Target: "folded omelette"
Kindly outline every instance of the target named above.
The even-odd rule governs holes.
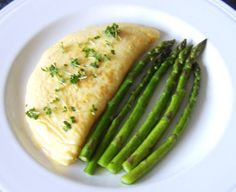
[[[35,142],[49,158],[62,165],[69,165],[77,159],[80,151],[90,130],[105,108],[108,102],[116,92],[125,76],[137,58],[153,44],[159,37],[159,33],[156,29],[134,24],[112,24],[110,25],[98,26],[87,28],[81,31],[68,35],[47,50],[43,54],[28,81],[26,95],[26,118],[33,136]]]

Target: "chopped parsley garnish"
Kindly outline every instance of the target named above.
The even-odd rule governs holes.
[[[98,35],[93,38],[94,39],[98,39],[102,37]]]
[[[86,47],[81,50],[85,53],[85,57],[93,57],[97,54],[96,53],[95,49]]]
[[[94,49],[92,48],[84,47],[82,51],[85,53],[85,57],[89,58],[87,57],[92,57],[96,60],[94,61],[101,62],[103,60],[103,56]]]
[[[71,116],[70,119],[71,123],[76,123],[76,120],[74,116]]]
[[[97,53],[94,57],[96,61],[101,62],[103,60],[103,56],[101,54]]]
[[[114,56],[115,54],[115,50],[113,49],[112,48],[111,52]]]
[[[98,64],[96,63],[98,62],[94,62],[89,65],[95,68],[99,68]]]
[[[27,112],[26,110],[26,115],[31,118],[35,119],[35,120],[39,118],[39,114],[41,114],[34,108],[29,109]]]
[[[119,25],[118,25],[115,23],[114,22],[111,26],[107,26],[105,30],[105,34],[110,37],[114,37],[114,38],[118,37],[118,34],[120,30],[119,29]]]
[[[70,76],[70,81],[72,84],[76,84],[77,83],[79,79],[79,75],[78,74],[74,74]]]
[[[70,82],[73,84],[75,84],[80,80],[87,78],[86,72],[83,70],[81,70],[77,73],[79,74],[72,74],[70,77]]]
[[[76,67],[78,67],[80,64],[78,60],[78,58],[71,58],[71,63],[70,61],[71,66]]]
[[[51,115],[52,113],[52,109],[51,108],[46,106],[46,107],[43,108],[44,111],[46,115]]]
[[[94,116],[95,116],[97,109],[95,105],[93,104],[91,109],[90,110],[91,114]]]
[[[63,112],[67,112],[67,110],[68,110],[66,106],[63,107]]]
[[[63,82],[64,84],[65,80],[62,76],[63,75],[59,74],[59,69],[56,65],[56,63],[55,63],[51,65],[50,66],[45,68],[41,68],[44,72],[48,72],[51,76],[52,77],[57,77],[62,84]]]
[[[61,89],[57,88],[56,87],[55,92],[59,92],[60,90]]]
[[[70,110],[75,112],[76,110],[76,108],[74,106],[69,107],[72,109]]]
[[[52,77],[60,75],[59,74],[59,70],[56,66],[56,63],[53,64],[49,67],[44,68],[40,68],[45,72],[49,72]]]
[[[81,80],[87,78],[87,77],[86,73],[84,69],[80,69],[82,70],[78,71],[79,76],[79,80]]]
[[[71,124],[67,121],[62,122],[64,123],[63,130],[66,131],[70,130],[72,128]]]
[[[50,102],[52,104],[60,101],[61,100],[57,97]]]
[[[106,54],[104,54],[104,61],[107,61],[112,59]]]

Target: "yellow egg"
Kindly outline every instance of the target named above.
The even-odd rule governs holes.
[[[159,32],[155,29],[140,25],[120,23],[118,36],[114,36],[105,33],[107,25],[90,27],[83,30],[66,36],[57,43],[44,52],[28,81],[26,95],[27,112],[26,118],[29,124],[33,139],[49,158],[62,165],[68,165],[76,160],[89,132],[94,124],[105,108],[107,103],[115,93],[128,71],[139,56],[151,46],[159,37]]]

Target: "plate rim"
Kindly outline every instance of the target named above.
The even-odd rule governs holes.
[[[5,18],[9,16],[11,12],[17,11],[17,8],[21,6],[22,6],[27,3],[32,2],[32,0],[25,0],[27,1],[21,0],[17,0],[15,1],[4,8],[2,9],[4,10],[0,11],[0,16],[4,16],[0,19],[0,24],[3,18],[5,19],[7,19]],[[217,6],[222,12],[227,13],[225,14],[229,16],[227,17],[230,17],[228,13],[221,9],[219,8],[221,7]],[[210,2],[216,2],[219,0],[207,0]],[[236,17],[234,14],[233,17],[234,22],[236,21]],[[135,188],[130,188],[131,190]],[[90,189],[92,188],[88,188],[88,190]],[[213,4],[214,5],[216,6],[217,5]],[[1,174],[0,176],[1,178]],[[0,184],[1,186],[1,182]]]

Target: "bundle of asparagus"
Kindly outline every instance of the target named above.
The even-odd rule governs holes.
[[[101,138],[104,133],[112,120],[116,110],[119,104],[127,92],[129,88],[137,77],[141,72],[147,64],[147,63],[152,62],[153,64],[162,62],[168,54],[170,50],[174,43],[174,39],[170,41],[165,41],[163,42],[158,46],[150,51],[144,59],[139,61],[130,71],[117,92],[110,102],[108,103],[107,107],[104,112],[85,145],[82,149],[80,155],[80,159],[84,161],[88,161],[89,160],[96,149],[97,144],[101,141]]]
[[[200,69],[199,65],[196,61],[203,51],[206,44],[206,40],[202,41],[196,46],[192,48],[192,45],[188,45],[186,40],[182,41],[171,53],[171,49],[176,41],[173,40],[169,41],[164,41],[159,45],[150,51],[145,58],[137,63],[130,71],[120,87],[117,93],[109,103],[105,111],[88,139],[81,152],[80,159],[88,162],[85,172],[93,175],[98,164],[112,172],[117,174],[122,168],[129,173],[122,177],[122,182],[128,184],[133,183],[145,174],[171,150],[184,129],[191,114],[193,107],[196,102],[200,86]],[[194,79],[192,88],[188,102],[176,126],[166,138],[162,144],[154,150],[155,146],[167,130],[178,111],[186,95],[186,85],[189,81],[189,77],[192,71],[194,74]],[[160,80],[170,67],[172,68],[159,98],[143,124],[137,130],[135,129],[138,122],[145,110],[148,103]],[[137,85],[131,92],[126,102],[116,114],[116,110],[130,87],[147,64],[149,67],[143,77]],[[127,118],[121,127],[120,126],[125,117]],[[132,138],[131,135],[134,129],[136,130]]]
[[[130,96],[128,100],[119,113],[113,120],[105,136],[99,146],[93,157],[88,163],[87,167],[85,168],[85,172],[90,173],[88,174],[93,174],[97,165],[97,162],[101,155],[102,155],[106,148],[109,144],[111,140],[114,136],[122,120],[128,113],[131,109],[135,102],[137,97],[138,97],[155,72],[159,67],[161,62],[163,62],[165,58],[166,58],[170,51],[172,46],[174,45],[175,40],[170,40],[172,41],[164,41],[158,46],[149,52],[147,56],[146,60],[153,63],[146,73],[137,87],[132,91]],[[136,65],[139,65],[140,61],[139,63]]]
[[[184,111],[181,115],[180,119],[179,119],[177,124],[173,130],[169,135],[165,141],[154,151],[145,159],[137,166],[131,171],[122,177],[122,182],[127,183],[125,184],[130,184],[134,183],[134,182],[145,174],[155,165],[173,148],[176,143],[177,140],[181,135],[185,127],[188,120],[189,119],[194,106],[197,100],[198,95],[200,86],[200,78],[201,80],[200,69],[198,63],[194,63],[194,82],[192,88],[191,93],[189,97],[188,103],[184,110]]]

